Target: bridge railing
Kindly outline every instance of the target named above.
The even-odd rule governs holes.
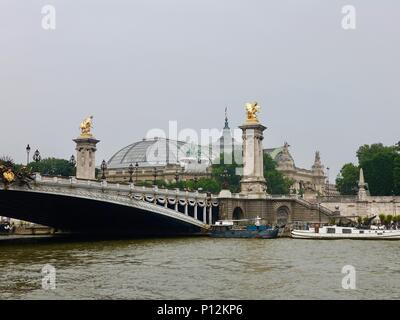
[[[118,201],[127,202],[134,200],[155,205],[181,213],[188,217],[190,209],[194,219],[201,220],[204,224],[208,223],[211,224],[213,220],[213,208],[218,207],[219,204],[217,196],[207,193],[183,191],[178,189],[172,190],[155,187],[151,188],[139,186],[114,183],[108,183],[105,181],[79,180],[74,177],[67,178],[44,176],[36,174],[34,182],[35,187],[41,187],[55,189],[67,194],[84,193],[90,193],[92,197],[96,198],[100,195],[107,195],[110,199],[114,197],[119,197]]]
[[[75,177],[67,178],[44,176],[39,175],[41,174],[35,174],[35,184],[50,184],[54,185],[76,187],[88,189],[95,189],[105,191],[135,193],[149,194],[172,197],[198,199],[210,199],[214,201],[217,201],[217,196],[210,194],[197,191],[193,192],[185,191],[178,189],[173,190],[165,188],[159,188],[156,186],[151,188],[143,186],[135,186],[133,183],[129,184],[109,183],[105,181],[83,180],[76,179]]]

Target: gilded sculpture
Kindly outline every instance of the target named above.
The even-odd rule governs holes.
[[[11,169],[7,169],[3,174],[3,177],[7,183],[11,183],[14,182],[15,178],[15,174],[13,173]]]
[[[91,129],[93,128],[93,116],[91,116],[87,118],[80,124],[81,136],[82,137],[92,137]]]
[[[246,103],[245,108],[246,108],[247,116],[247,122],[258,122],[258,119],[256,113],[258,113],[259,112],[261,108],[256,101],[255,103]]]

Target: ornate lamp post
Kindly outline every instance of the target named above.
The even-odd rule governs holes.
[[[36,162],[40,162],[41,160],[41,156],[39,150],[36,150],[33,156],[33,160]]]
[[[29,163],[29,157],[30,151],[31,149],[29,143],[26,148],[27,156],[27,166]]]
[[[157,181],[157,168],[155,167],[153,168],[154,172],[153,174],[154,178],[153,185],[156,185]]]
[[[105,160],[103,160],[101,164],[102,176],[102,178],[100,179],[104,180],[106,179],[105,174],[105,170],[107,169],[107,165]]]
[[[74,155],[73,154],[70,158],[69,162],[71,166],[75,167],[76,163],[76,160]]]
[[[175,182],[178,183],[179,181],[179,179],[180,175],[178,170],[176,170],[175,175]]]
[[[72,175],[74,175],[75,177],[76,173],[75,168],[76,164],[76,160],[74,155],[73,154],[70,158],[69,163],[70,164],[73,169],[74,167]]]
[[[138,170],[139,164],[137,161],[135,164],[135,173],[136,175],[135,180],[136,180],[135,182],[137,185],[138,181]]]
[[[128,170],[130,178],[129,177],[129,182],[132,183],[133,181],[132,177],[134,172],[134,167],[132,163],[129,165],[129,169]]]

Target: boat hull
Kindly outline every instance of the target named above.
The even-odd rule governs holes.
[[[400,240],[400,231],[396,232],[383,231],[377,232],[373,232],[361,234],[336,234],[318,233],[307,231],[298,230],[294,230],[291,234],[292,238],[297,239],[306,239],[329,240],[333,240],[337,239],[338,240],[342,239],[363,240]]]
[[[274,229],[258,230],[222,230],[224,231],[216,230],[212,231],[210,235],[211,237],[220,238],[251,238],[268,239],[272,239],[277,238],[279,231],[278,227]]]

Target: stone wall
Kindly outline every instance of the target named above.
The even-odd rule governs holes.
[[[303,200],[287,197],[278,198],[256,199],[249,199],[245,197],[234,197],[230,198],[219,198],[220,207],[219,220],[234,219],[250,219],[255,218],[258,216],[262,218],[263,222],[271,225],[282,224],[294,225],[298,224],[317,223],[327,223],[333,214],[328,215],[326,210],[316,204],[309,203]]]
[[[320,198],[320,204],[332,210],[338,210],[340,213],[340,215],[349,217],[354,216],[372,216],[382,214],[389,215],[387,214],[395,215],[400,214],[400,197],[380,197],[366,196],[364,200],[359,200],[358,196],[350,197],[342,196],[342,197]]]

